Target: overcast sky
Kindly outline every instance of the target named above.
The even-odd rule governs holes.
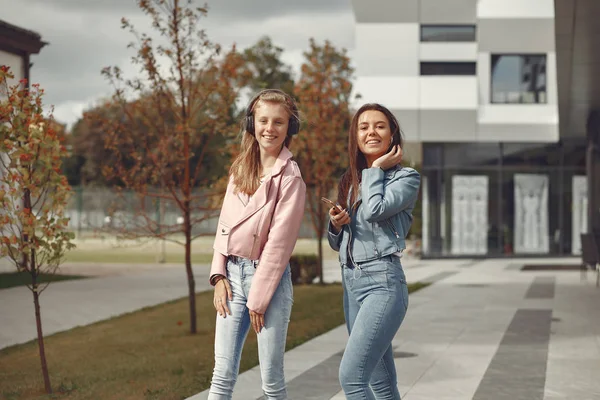
[[[104,66],[119,66],[127,72],[134,73],[135,69],[130,67],[130,57],[134,54],[125,47],[133,39],[130,33],[120,28],[120,17],[127,17],[139,28],[145,27],[149,20],[137,7],[136,0],[0,0],[1,20],[39,33],[48,44],[38,55],[32,57],[31,81],[42,85],[46,92],[46,102],[55,106],[54,118],[70,125],[77,120],[85,109],[91,106],[99,99],[110,94],[110,87],[100,73]],[[263,35],[268,35],[274,43],[285,50],[283,59],[297,71],[302,61],[302,52],[308,49],[309,38],[313,37],[320,43],[327,39],[339,48],[347,48],[352,57],[354,44],[354,21],[350,0],[212,0],[208,1],[198,0],[197,5],[208,3],[209,9],[208,17],[202,21],[209,38],[227,48],[235,42],[240,50],[252,45]]]

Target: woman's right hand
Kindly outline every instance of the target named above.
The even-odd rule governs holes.
[[[351,219],[348,213],[345,209],[341,211],[338,207],[332,207],[329,211],[330,220],[336,234],[339,233],[343,226],[350,223]]]
[[[232,293],[230,285],[227,278],[223,277],[215,284],[213,304],[219,315],[225,318],[227,314],[231,315],[231,311],[229,309],[227,305],[227,299],[232,300]]]

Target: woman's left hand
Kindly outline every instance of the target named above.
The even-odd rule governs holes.
[[[257,333],[258,334],[264,326],[265,325],[264,314],[260,314],[255,312],[249,309],[249,313],[251,324],[256,334]]]

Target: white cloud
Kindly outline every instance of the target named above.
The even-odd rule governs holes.
[[[72,124],[80,117],[83,110],[109,94],[111,89],[108,83],[100,74],[101,68],[111,65],[119,65],[129,77],[137,73],[137,67],[131,64],[132,49],[127,49],[127,45],[133,38],[129,32],[120,29],[120,18],[125,16],[144,32],[150,20],[128,0],[0,0],[1,18],[9,23],[38,32],[49,45],[43,48],[39,55],[32,57],[33,66],[31,72],[32,81],[40,83],[46,91],[45,102],[55,106],[55,117],[62,122]],[[282,57],[298,74],[303,58],[302,52],[308,50],[309,38],[314,37],[319,44],[328,39],[337,47],[344,47],[351,51],[354,46],[354,21],[349,0],[333,0],[329,1],[313,0],[298,1],[266,0],[215,0],[209,2],[209,15],[203,22],[210,39],[228,48],[234,41],[240,50],[253,44],[262,36],[268,35],[275,44],[285,49]]]

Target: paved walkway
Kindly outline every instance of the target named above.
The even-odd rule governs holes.
[[[467,400],[549,400],[568,399],[587,400],[600,399],[600,289],[595,288],[592,273],[586,282],[577,271],[520,271],[524,263],[577,263],[576,259],[470,260],[404,260],[408,282],[431,281],[431,286],[411,295],[409,312],[394,342],[399,387],[404,400]],[[105,270],[107,276],[84,280],[53,283],[43,295],[42,311],[45,333],[49,334],[185,296],[185,276],[181,266],[146,267],[143,272],[96,265],[87,272]],[[336,376],[347,335],[344,327],[339,327],[286,353],[286,374],[290,400],[319,400],[344,399]],[[31,296],[25,288],[0,289],[0,348],[35,338]],[[254,368],[240,375],[233,399],[261,399],[259,368]],[[339,280],[339,265],[329,262],[325,274],[326,281]],[[196,268],[196,279],[199,292],[206,288],[206,267]],[[206,399],[208,393],[202,392],[188,400]],[[80,266],[72,265],[65,268],[69,273]],[[119,270],[122,276],[113,276]]]
[[[408,315],[394,341],[399,388],[404,400],[559,400],[600,400],[600,290],[596,288],[591,273],[588,281],[582,281],[578,271],[546,272],[524,272],[519,269],[525,263],[577,263],[576,259],[514,260],[447,260],[443,261],[413,260],[404,263],[409,282],[432,281],[432,286],[411,295]],[[286,353],[286,375],[289,398],[295,400],[341,400],[345,398],[338,382],[338,368],[347,337],[346,329],[342,326]],[[261,399],[260,370],[256,367],[240,375],[233,400]],[[187,400],[204,400],[209,394],[205,391]]]
[[[187,296],[187,282],[184,268],[181,264],[138,266],[111,264],[66,264],[60,271],[65,274],[102,275],[94,278],[56,282],[50,284],[41,296],[41,306],[42,324],[45,336],[70,329],[77,326],[83,326],[119,315]],[[27,342],[37,337],[32,293],[24,287],[14,287],[0,290],[0,349],[12,345]],[[196,291],[200,292],[208,289],[208,265],[195,268]]]

